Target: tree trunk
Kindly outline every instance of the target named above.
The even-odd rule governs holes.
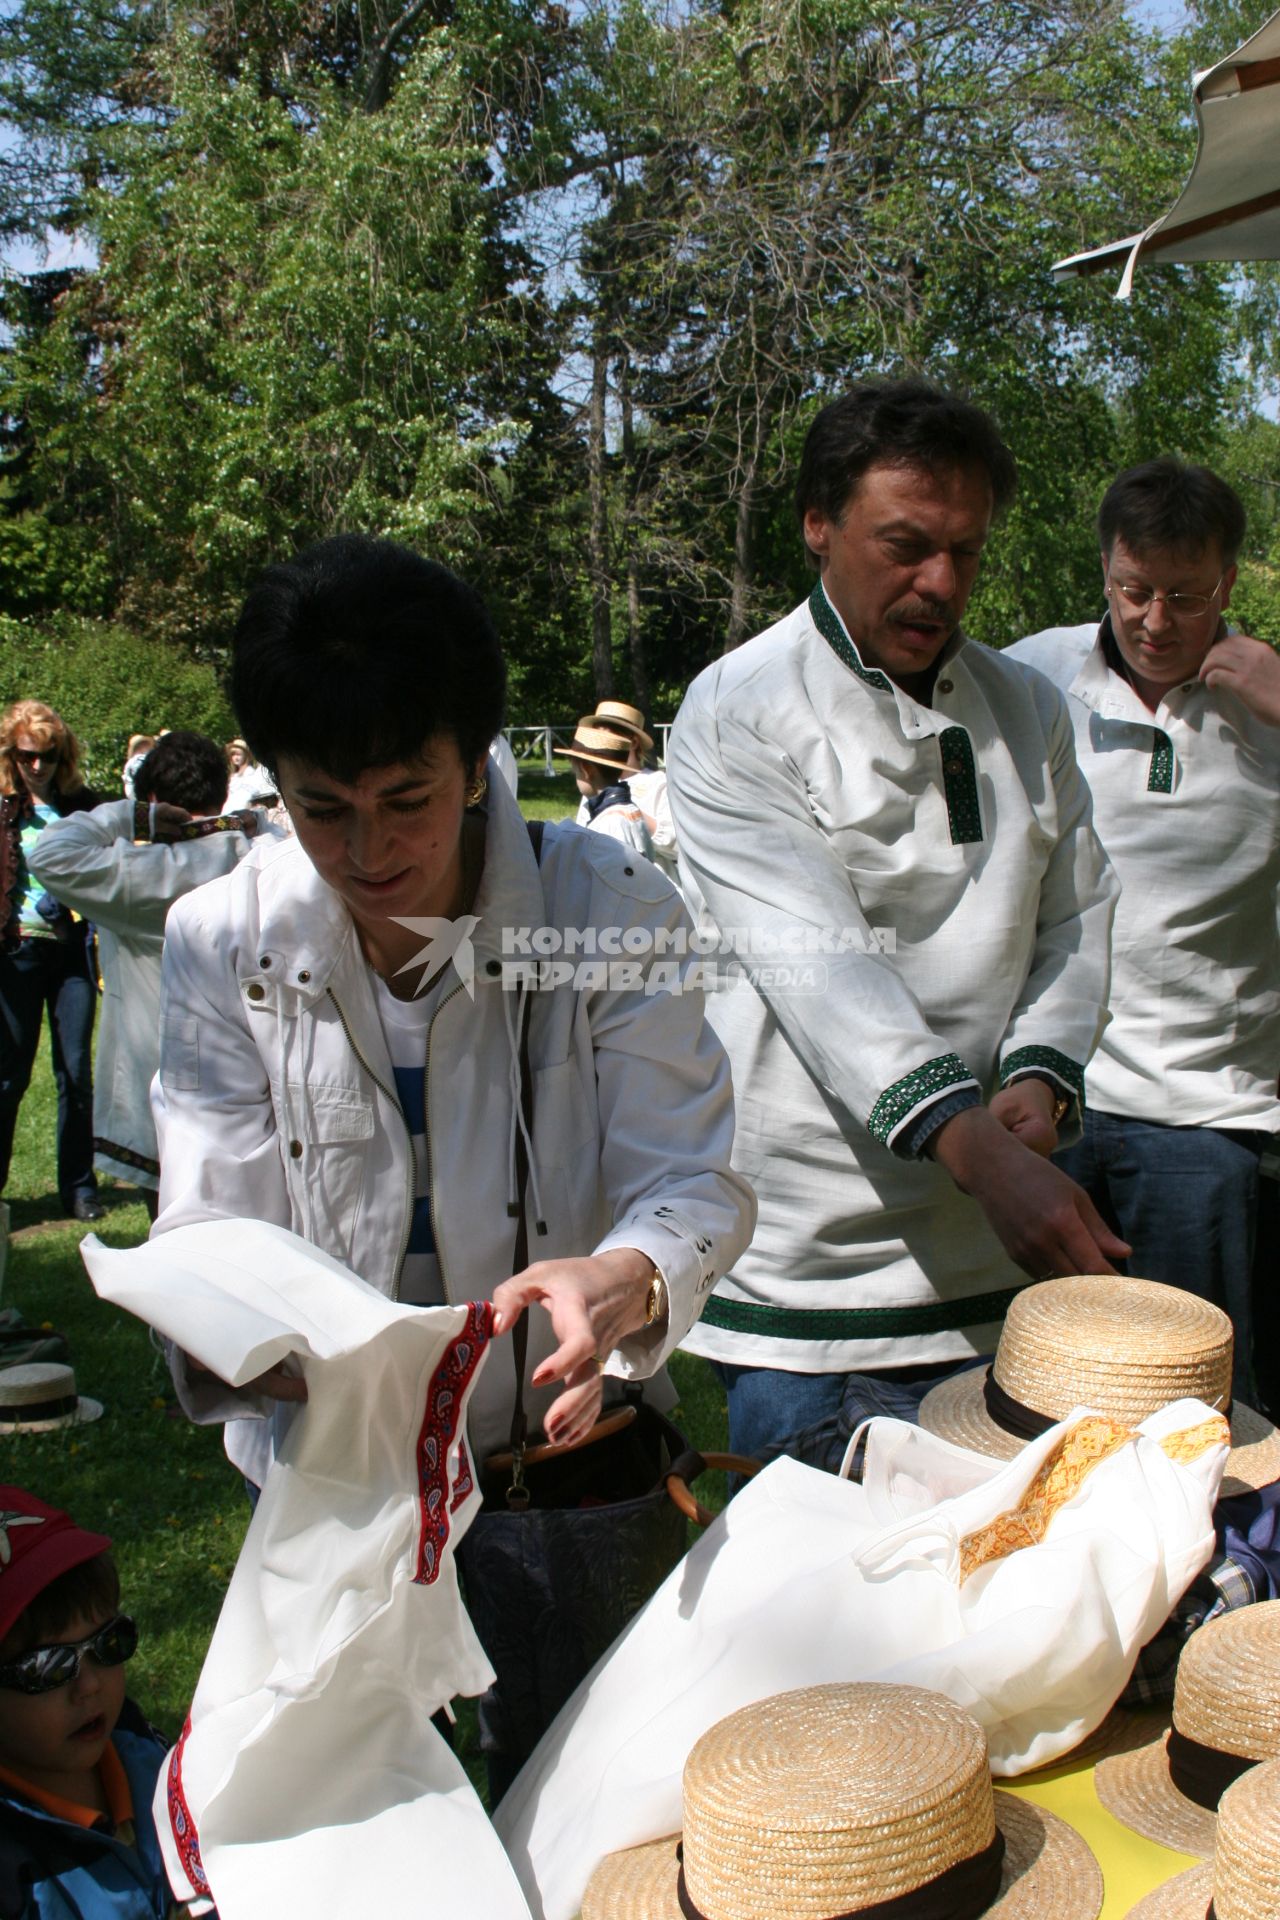
[[[758,456],[753,454],[743,478],[736,502],[733,569],[731,583],[729,619],[724,648],[725,653],[732,651],[749,637],[749,600],[754,581],[754,502],[757,482]]]
[[[598,338],[593,347],[591,396],[588,435],[589,496],[590,508],[589,563],[591,588],[593,676],[597,700],[613,696],[613,676],[610,585],[607,545],[608,534],[605,461],[605,419],[607,384],[607,352]]]
[[[634,700],[648,718],[652,718],[645,643],[641,619],[637,521],[638,474],[636,468],[633,411],[631,398],[629,357],[625,352],[619,359],[619,382],[626,499],[625,542],[628,644]]]

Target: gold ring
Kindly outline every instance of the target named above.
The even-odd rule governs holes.
[[[605,1362],[599,1354],[592,1355],[592,1362],[598,1375],[603,1375],[605,1371]]]

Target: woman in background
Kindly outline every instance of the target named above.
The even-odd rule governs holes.
[[[92,1039],[97,987],[91,962],[92,932],[33,879],[27,862],[41,832],[56,819],[97,806],[102,797],[82,782],[76,738],[53,708],[29,698],[12,704],[0,718],[0,1181],[0,1192],[7,1182],[18,1111],[32,1074],[44,1013],[48,1011],[52,1065],[57,1091],[57,1172],[60,1202],[68,1217],[90,1222],[103,1217],[93,1166]]]

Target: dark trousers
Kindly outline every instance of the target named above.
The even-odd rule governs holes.
[[[46,1008],[49,1019],[52,1065],[57,1091],[57,1172],[59,1196],[64,1210],[69,1211],[77,1195],[94,1192],[92,1085],[92,1036],[97,994],[89,966],[87,929],[78,922],[66,942],[48,936],[23,940],[15,951],[0,953],[0,1192],[7,1182],[18,1111],[30,1081]]]
[[[1086,1190],[1105,1219],[1133,1249],[1124,1265],[1130,1274],[1183,1289],[1215,1303],[1230,1315],[1235,1333],[1232,1395],[1249,1403],[1253,1397],[1253,1267],[1258,1205],[1259,1160],[1268,1136],[1253,1130],[1167,1126],[1087,1109],[1082,1141],[1054,1156],[1054,1161]]]

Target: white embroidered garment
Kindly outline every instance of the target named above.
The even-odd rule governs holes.
[[[391,1301],[281,1227],[225,1220],[176,1230],[134,1250],[109,1250],[90,1235],[82,1252],[99,1295],[135,1313],[235,1387],[295,1355],[309,1394],[268,1477],[219,1618],[186,1726],[156,1789],[155,1819],[172,1884],[180,1899],[214,1898],[221,1920],[276,1920],[283,1913],[401,1916],[477,1913],[489,1920],[528,1920],[528,1910],[477,1796],[429,1716],[456,1693],[479,1694],[493,1674],[461,1604],[452,1551],[480,1503],[462,1432],[466,1406],[493,1330],[490,1303],[414,1310]]]
[[[494,1816],[533,1911],[542,1920],[573,1920],[590,1873],[604,1855],[680,1828],[682,1766],[696,1739],[725,1715],[774,1693],[827,1682],[896,1681],[943,1691],[986,1729],[995,1773],[1013,1775],[1066,1752],[1103,1719],[1128,1680],[1135,1657],[1211,1554],[1213,1505],[1227,1455],[1227,1423],[1199,1401],[1183,1400],[1161,1410],[1135,1432],[1080,1408],[1006,1464],[955,1447],[904,1422],[872,1422],[861,1486],[781,1458],[749,1484],[704,1535],[566,1704]]]

